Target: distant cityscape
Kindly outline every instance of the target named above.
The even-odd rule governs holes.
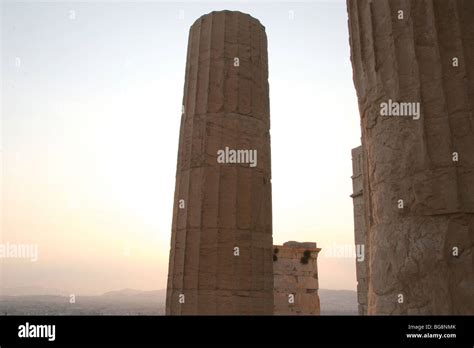
[[[166,290],[145,291],[130,289],[126,289],[108,292],[97,296],[75,296],[75,303],[70,303],[70,296],[59,290],[33,289],[12,289],[4,291],[0,299],[0,315],[165,315],[165,304]],[[357,302],[357,292],[349,290],[337,290],[319,289],[319,294],[321,301],[321,315],[358,315]],[[13,295],[15,293],[22,295]]]

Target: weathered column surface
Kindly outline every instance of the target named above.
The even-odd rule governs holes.
[[[367,315],[367,263],[366,263],[368,251],[365,247],[366,243],[366,233],[365,218],[366,212],[363,193],[364,161],[363,148],[360,146],[351,150],[352,156],[353,171],[352,180],[353,192],[351,196],[353,200],[354,228],[354,238],[356,246],[364,256],[363,258],[356,258],[357,297],[358,301],[358,309],[359,315]]]
[[[387,1],[348,0],[350,40],[354,82],[359,100],[365,165],[363,190],[367,233],[368,263],[368,314],[474,314],[474,66],[474,0],[416,1],[399,0]],[[406,103],[421,103],[420,117]],[[381,111],[390,104],[391,116]],[[392,102],[404,103],[397,111]],[[394,116],[404,111],[409,116]]]
[[[264,28],[259,21],[241,12],[222,11],[209,13],[199,18],[190,29],[177,167],[166,307],[166,314],[273,314],[273,282],[270,133],[267,40]]]

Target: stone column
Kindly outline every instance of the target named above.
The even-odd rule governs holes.
[[[474,77],[474,2],[470,0],[447,0],[443,1],[423,0],[412,1],[404,0],[347,0],[354,83],[358,94],[365,162],[364,173],[364,193],[368,251],[368,314],[474,314],[474,309]],[[405,103],[420,103],[420,115],[416,117],[416,104]]]
[[[201,16],[191,27],[189,37],[176,178],[166,308],[166,314],[273,314],[273,303],[272,221],[269,99],[267,41],[264,26],[256,19],[242,12],[220,11]]]
[[[365,215],[366,212],[364,204],[363,187],[363,177],[364,159],[362,146],[352,149],[352,156],[353,172],[352,179],[353,193],[350,195],[353,200],[354,226],[354,239],[358,253],[356,259],[356,268],[358,308],[359,315],[367,315],[367,265],[366,261],[367,257],[366,238]],[[358,255],[364,255],[362,257]]]

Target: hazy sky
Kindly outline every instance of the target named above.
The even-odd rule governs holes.
[[[171,229],[172,209],[187,44],[189,27],[200,16],[214,10],[240,10],[258,18],[266,28],[268,40],[271,122],[274,243],[279,244],[289,240],[314,241],[325,251],[335,246],[354,245],[351,192],[351,149],[360,143],[359,116],[351,69],[345,1],[279,2],[114,2],[26,2],[2,1],[1,31],[2,168],[2,242],[38,245],[38,262],[22,259],[3,259],[2,287],[37,286],[62,289],[70,293],[95,293],[123,288],[156,289],[166,288]],[[354,257],[332,258],[322,253],[319,259],[320,288],[356,289]]]

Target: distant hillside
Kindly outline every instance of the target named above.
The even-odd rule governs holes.
[[[125,289],[107,292],[98,296],[76,296],[75,303],[71,304],[69,295],[64,295],[64,292],[54,289],[37,289],[29,288],[16,292],[11,288],[0,297],[0,314],[17,315],[164,315],[165,309],[166,289],[147,291],[132,289]],[[337,290],[319,289],[321,308],[321,315],[357,315],[357,295],[355,291],[345,290]],[[36,290],[40,294],[30,294]]]
[[[125,289],[117,290],[107,292],[101,295],[104,296],[110,297],[125,296],[133,296],[144,293],[145,291],[138,290],[134,289],[130,289],[129,288]]]
[[[70,297],[59,295],[13,295],[0,297],[0,313],[10,315],[163,315],[165,311],[164,307],[165,301],[165,290],[147,291],[128,289],[111,291],[99,296],[85,296],[77,295],[75,298],[75,303],[70,303]]]
[[[148,291],[144,291],[133,289],[124,289],[122,290],[112,291],[102,294],[101,297],[106,298],[122,300],[131,299],[135,298],[136,299],[140,299],[144,301],[149,300],[155,302],[160,302],[164,303],[166,299],[166,289]]]
[[[348,290],[339,290],[319,289],[318,291],[320,299],[321,315],[358,315],[357,291]]]

